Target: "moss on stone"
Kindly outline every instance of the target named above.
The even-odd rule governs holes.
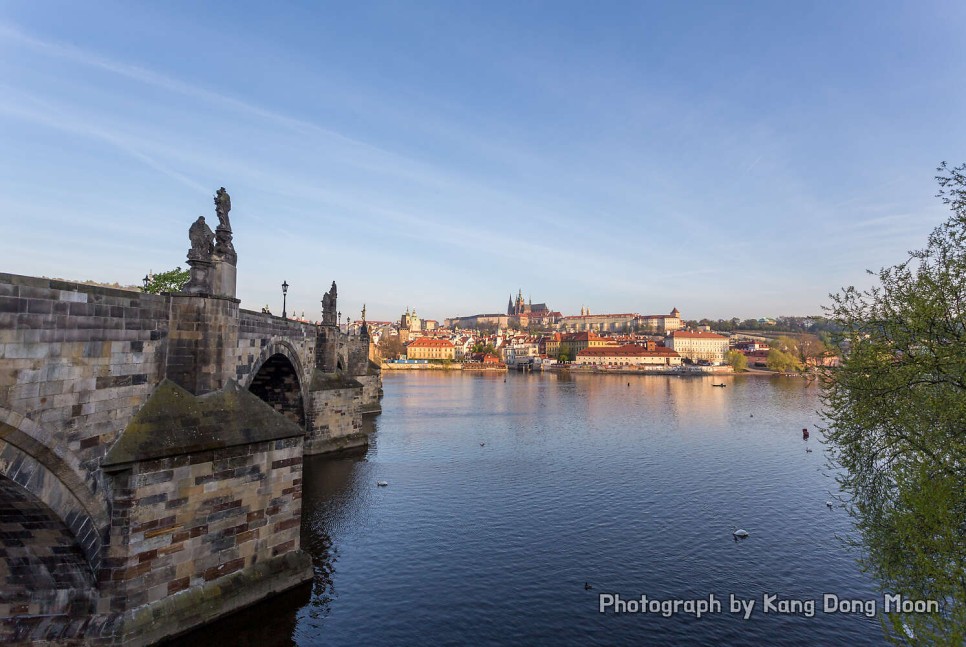
[[[355,379],[340,372],[332,373],[326,373],[320,370],[316,369],[313,373],[310,385],[310,391],[319,391],[352,388],[362,388],[363,385]]]
[[[105,457],[102,467],[120,469],[133,462],[187,454],[304,435],[304,430],[254,395],[231,381],[221,390],[201,396],[194,396],[170,380],[163,380],[131,421]]]

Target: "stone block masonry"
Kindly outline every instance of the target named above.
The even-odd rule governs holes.
[[[14,412],[31,422],[28,436],[66,459],[69,467],[93,494],[104,491],[105,484],[99,466],[102,457],[163,376],[169,317],[167,298],[123,290],[87,286],[55,280],[0,274],[0,411]]]
[[[106,553],[97,577],[102,596],[99,613],[118,616],[113,634],[126,643],[148,641],[177,633],[237,609],[242,600],[247,604],[306,580],[312,575],[300,547],[303,429],[273,411],[270,406],[231,382],[222,391],[196,397],[168,380],[158,387],[105,459],[104,468],[111,476],[112,518]],[[245,591],[232,589],[230,576],[244,572]],[[205,606],[192,602],[204,590]],[[265,572],[251,569],[258,564],[267,564]],[[164,608],[162,617],[154,612]]]
[[[238,300],[221,297],[193,297],[185,295],[172,295],[166,366],[166,376],[190,392],[199,395],[221,389],[235,375],[236,353],[238,342]]]
[[[299,584],[310,577],[309,561],[300,549],[302,473],[302,437],[297,437],[143,462],[114,476],[114,507],[110,546],[98,579],[103,592],[100,613],[124,613],[116,635],[126,644],[132,641],[145,644],[212,620],[236,608],[240,599],[248,605],[274,592]],[[166,609],[163,617],[141,617],[150,606]],[[268,570],[253,582],[250,567],[263,563]],[[249,576],[238,581],[228,577],[248,570]],[[289,554],[301,557],[289,563],[284,561]],[[197,605],[198,596],[206,603]]]
[[[327,374],[316,370],[309,389],[312,394],[309,413],[315,423],[305,436],[305,454],[310,455],[336,451],[365,446],[369,442],[362,423],[362,410],[363,386],[354,378],[347,379],[337,374]]]

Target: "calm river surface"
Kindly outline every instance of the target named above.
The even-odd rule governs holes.
[[[860,614],[822,613],[824,593],[882,603],[882,596],[836,537],[850,529],[844,511],[825,506],[836,486],[826,472],[817,426],[817,389],[793,378],[732,378],[726,388],[711,388],[712,378],[526,375],[412,373],[384,375],[385,397],[368,452],[351,457],[307,459],[305,466],[303,546],[316,558],[316,582],[184,638],[190,644],[313,645],[516,644],[883,645],[878,620]],[[724,608],[699,619],[681,610],[677,615],[598,613],[598,594],[617,593],[624,599],[697,599],[715,595]],[[779,599],[816,600],[815,615],[763,613],[763,594],[778,594]],[[730,611],[728,594],[756,602],[749,621]],[[732,524],[750,531],[749,539],[736,543],[731,535]],[[808,454],[801,428],[813,430]]]

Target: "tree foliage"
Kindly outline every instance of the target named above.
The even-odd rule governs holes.
[[[784,372],[797,371],[802,367],[794,353],[773,347],[769,350],[766,360],[766,366],[772,370]]]
[[[496,354],[496,349],[492,343],[486,343],[481,341],[477,341],[471,348],[471,352],[475,354]]]
[[[853,540],[863,548],[862,565],[879,580],[883,588],[910,598],[938,600],[940,614],[891,614],[885,627],[892,641],[925,644],[962,645],[966,639],[966,180],[966,165],[951,169],[944,164],[939,169],[940,196],[954,214],[930,235],[926,249],[911,252],[907,261],[878,271],[876,286],[864,291],[851,286],[832,296],[831,314],[841,329],[839,340],[846,350],[840,367],[825,370],[823,397],[832,464],[841,467],[839,481],[859,533]]]
[[[159,294],[163,292],[174,293],[179,292],[189,280],[190,276],[190,272],[188,269],[182,270],[180,266],[172,270],[155,274],[149,276],[149,281],[147,286],[141,288],[143,292],[155,294]]]
[[[377,347],[380,357],[387,360],[392,359],[398,359],[404,351],[402,341],[398,335],[393,335],[385,334],[381,336]]]
[[[821,365],[823,360],[830,352],[825,343],[821,341],[818,336],[809,334],[801,334],[796,341],[797,351],[797,359],[803,368],[813,367]]]
[[[739,351],[733,350],[729,350],[726,355],[726,362],[731,366],[735,372],[741,372],[746,370],[748,362],[746,356]]]

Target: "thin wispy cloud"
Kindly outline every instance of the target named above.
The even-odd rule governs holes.
[[[335,13],[299,10],[312,29],[280,12],[271,24],[256,24],[242,12],[232,13],[223,32],[208,39],[200,27],[213,9],[127,6],[123,12],[67,7],[55,22],[43,6],[7,6],[0,17],[0,126],[9,144],[0,151],[2,210],[32,203],[35,218],[83,229],[83,214],[99,214],[97,227],[125,218],[139,224],[118,228],[118,262],[108,268],[99,252],[75,257],[105,275],[146,262],[135,253],[141,223],[157,222],[167,233],[152,241],[152,264],[184,262],[183,228],[210,209],[210,193],[222,183],[232,192],[236,207],[243,300],[263,302],[276,292],[274,271],[287,266],[308,293],[313,274],[345,278],[347,304],[354,306],[353,284],[371,289],[390,277],[399,308],[419,297],[442,309],[428,314],[444,318],[447,306],[499,310],[507,290],[521,287],[567,313],[586,303],[596,311],[679,307],[690,315],[755,315],[776,299],[810,312],[851,265],[880,265],[918,243],[943,213],[932,205],[931,168],[966,141],[966,129],[927,106],[964,102],[954,83],[964,65],[917,69],[916,60],[956,60],[953,44],[922,43],[886,88],[853,61],[853,36],[862,36],[870,54],[892,46],[871,26],[842,13],[850,38],[829,37],[822,55],[802,61],[789,43],[779,7],[763,11],[753,26],[728,18],[729,29],[688,31],[692,16],[673,7],[625,6],[547,14],[522,6],[511,20],[499,13],[452,5],[370,11],[363,19],[352,6]],[[25,272],[43,273],[40,261],[5,244],[1,251]],[[912,70],[922,92],[913,105],[889,89],[909,79]],[[21,221],[12,223],[8,240],[35,240]],[[708,7],[702,20],[724,20],[728,12]],[[803,19],[799,32],[820,29],[822,22]],[[50,178],[66,188],[53,193],[41,189]],[[150,215],[127,205],[150,201]],[[919,151],[902,164],[895,151]],[[371,303],[394,303],[383,295],[368,295]],[[901,22],[890,8],[881,19]],[[138,22],[136,40],[125,21]],[[399,313],[371,313],[387,320]]]

